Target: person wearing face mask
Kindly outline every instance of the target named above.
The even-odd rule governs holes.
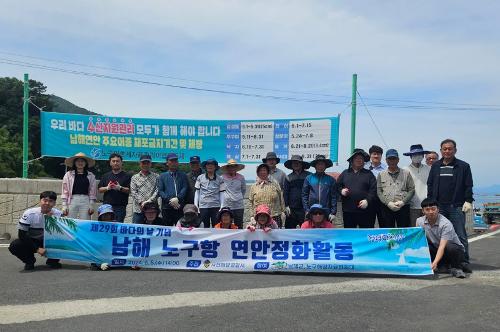
[[[409,156],[411,159],[411,164],[404,168],[409,171],[413,179],[415,187],[415,193],[410,202],[410,223],[412,227],[416,227],[416,220],[423,215],[421,207],[421,203],[427,196],[427,182],[430,170],[430,168],[427,164],[423,163],[424,155],[431,152],[424,150],[421,144],[411,145],[409,152],[402,154],[405,156]]]

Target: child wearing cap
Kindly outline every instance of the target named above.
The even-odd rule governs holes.
[[[325,228],[333,228],[333,224],[328,221],[328,210],[324,209],[321,204],[313,204],[311,207],[307,216],[307,220],[302,223],[301,228],[302,229]]]
[[[247,227],[248,230],[253,232],[257,229],[262,229],[266,233],[274,229],[279,229],[278,225],[272,218],[270,209],[266,204],[262,204],[257,206],[255,214],[255,217],[252,217],[250,222]]]
[[[220,229],[238,229],[238,227],[234,222],[234,217],[233,213],[229,207],[223,207],[219,212],[217,216],[217,220],[218,222],[215,226],[215,228]]]

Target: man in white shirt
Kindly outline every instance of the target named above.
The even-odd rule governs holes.
[[[44,247],[44,241],[45,215],[60,217],[62,212],[54,208],[57,197],[56,193],[51,191],[45,191],[40,194],[40,206],[26,210],[21,217],[18,224],[18,238],[11,243],[8,250],[25,264],[24,270],[28,271],[33,270],[36,259],[34,255],[36,252],[41,256],[45,256],[46,250]],[[46,262],[47,266],[56,269],[62,267],[58,259],[52,259],[48,258]]]

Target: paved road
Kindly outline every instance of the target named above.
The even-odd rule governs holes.
[[[355,330],[372,331],[393,329],[447,331],[500,331],[500,232],[491,236],[471,241],[474,274],[462,280],[443,275],[438,278],[414,278],[366,276],[283,274],[258,274],[140,270],[90,271],[85,265],[65,264],[64,269],[55,271],[40,267],[34,272],[28,273],[22,272],[22,265],[4,248],[0,248],[0,325],[0,331],[25,331],[29,330],[48,331],[131,331],[139,329],[147,331],[179,330],[230,331],[237,330]]]

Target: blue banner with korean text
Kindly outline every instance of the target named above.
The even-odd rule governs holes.
[[[155,162],[164,162],[167,154],[173,152],[178,154],[180,162],[189,162],[189,156],[198,155],[204,160],[213,157],[220,161],[231,159],[244,163],[259,163],[267,152],[274,151],[280,159],[287,160],[293,155],[300,155],[306,160],[312,160],[319,154],[324,155],[336,162],[338,157],[339,117],[307,119],[253,120],[192,120],[132,118],[91,115],[84,115],[47,112],[41,112],[42,156],[67,157],[82,152],[95,159],[107,159],[111,153],[120,153],[126,160],[137,161],[142,154],[150,154]]]
[[[432,275],[430,256],[424,230],[419,228],[369,229],[347,229],[273,230],[268,233],[262,231],[206,229],[181,229],[170,227],[75,220],[68,218],[45,217],[45,247],[49,258],[97,263],[107,263],[111,266],[138,266],[143,268],[249,272],[258,271],[265,271],[349,273],[363,273],[405,275]]]

